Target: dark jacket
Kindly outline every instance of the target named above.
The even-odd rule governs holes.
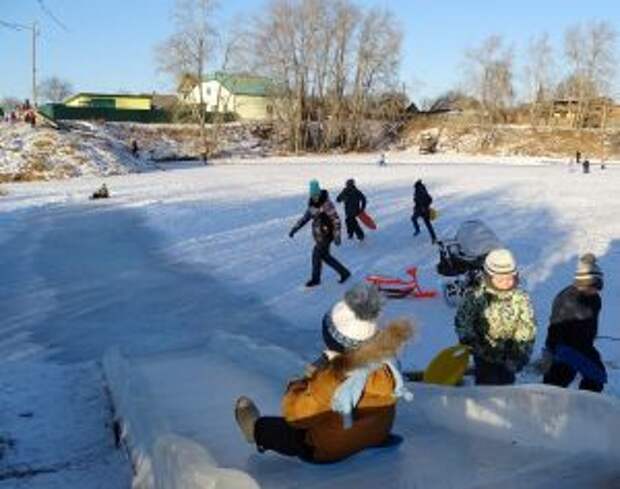
[[[423,183],[421,181],[417,181],[414,186],[414,198],[413,196],[415,210],[416,209],[420,211],[428,211],[433,201],[433,200]]]
[[[327,244],[334,240],[339,241],[341,230],[341,222],[335,207],[331,201],[326,190],[321,190],[320,198],[315,202],[311,197],[308,203],[308,207],[306,211],[292,229],[290,233],[291,236],[304,226],[312,219],[312,232],[314,240],[318,244]]]
[[[338,203],[344,202],[345,213],[346,217],[355,217],[365,210],[367,201],[365,195],[353,184],[348,184],[341,192],[336,199]]]
[[[554,299],[546,343],[546,348],[553,353],[558,345],[570,346],[581,352],[587,352],[593,348],[594,341],[598,333],[598,319],[602,304],[599,294],[589,295],[583,293],[572,284],[559,293]]]

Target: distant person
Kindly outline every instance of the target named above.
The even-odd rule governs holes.
[[[137,141],[135,139],[132,141],[131,148],[132,155],[134,158],[138,158],[139,154],[139,149]]]
[[[341,222],[335,207],[329,198],[327,190],[321,189],[318,180],[312,180],[309,185],[310,195],[307,209],[303,215],[289,233],[289,237],[293,238],[296,232],[312,220],[312,233],[315,243],[312,255],[312,278],[306,283],[306,287],[313,287],[319,285],[321,281],[322,263],[324,262],[335,270],[340,276],[339,283],[344,283],[351,275],[348,269],[330,254],[330,246],[333,241],[338,247],[341,243]]]
[[[382,166],[386,166],[386,158],[384,153],[382,153],[378,162],[378,165],[382,167]]]
[[[268,451],[314,463],[337,462],[366,449],[390,444],[390,434],[396,415],[396,404],[400,397],[411,401],[412,395],[404,386],[404,382],[394,359],[412,333],[412,327],[406,320],[392,321],[385,329],[377,330],[377,321],[381,299],[377,290],[371,291],[369,286],[362,284],[347,292],[344,299],[335,304],[323,318],[323,339],[327,348],[323,355],[323,361],[311,372],[302,378],[290,380],[282,401],[282,416],[262,416],[254,402],[248,397],[240,397],[235,404],[235,418],[245,439],[262,453]]]
[[[355,180],[351,178],[346,181],[345,187],[341,192],[336,199],[338,203],[344,203],[345,211],[345,221],[348,238],[353,239],[354,235],[361,241],[363,241],[365,236],[363,231],[357,219],[358,215],[365,210],[367,202],[365,195],[356,187]]]
[[[414,207],[413,214],[411,218],[414,228],[414,236],[419,235],[420,231],[418,220],[421,216],[429,233],[433,244],[437,241],[434,229],[430,220],[431,206],[433,200],[422,181],[423,180],[417,180],[414,185],[414,197],[413,195]]]
[[[594,344],[598,331],[598,320],[602,305],[600,292],[603,288],[603,274],[594,255],[589,253],[582,256],[579,260],[573,284],[561,291],[554,299],[543,357],[544,383],[568,388],[578,373],[582,374],[579,389],[597,392],[602,391],[607,380],[607,373],[601,357]]]
[[[110,195],[107,187],[105,183],[102,186],[92,194],[91,199],[105,199],[109,198]]]
[[[590,163],[588,159],[585,159],[583,162],[582,167],[583,169],[583,173],[586,174],[590,173]]]
[[[484,263],[484,276],[479,285],[468,291],[458,308],[455,320],[455,328],[461,343],[470,347],[473,355],[475,367],[475,382],[479,385],[506,385],[515,383],[515,376],[529,361],[536,335],[537,328],[533,310],[528,294],[518,287],[518,276],[516,260],[508,249],[496,249],[488,254]]]
[[[575,160],[576,163],[579,164],[581,163],[581,153],[580,151],[576,151]]]

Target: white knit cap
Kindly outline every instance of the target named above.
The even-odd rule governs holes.
[[[490,276],[499,275],[515,275],[517,272],[516,261],[512,253],[507,249],[499,248],[501,249],[496,249],[490,252],[487,256],[484,263],[484,270],[486,274]]]
[[[377,321],[382,305],[381,297],[376,287],[366,284],[359,284],[346,293],[344,300],[337,302],[324,317],[323,324],[323,337],[328,348],[335,351],[342,351],[359,347],[363,342],[373,337],[377,330]]]

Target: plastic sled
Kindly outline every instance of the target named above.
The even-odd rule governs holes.
[[[424,372],[422,380],[426,383],[450,386],[457,385],[461,383],[469,365],[470,355],[470,351],[469,347],[460,344],[442,350],[430,363]]]
[[[364,226],[371,230],[376,230],[377,226],[374,220],[369,214],[364,211],[363,211],[357,216],[364,225]]]
[[[388,297],[393,298],[404,298],[410,296],[416,298],[435,298],[439,293],[435,290],[423,290],[419,284],[417,277],[417,267],[411,267],[405,271],[410,276],[409,280],[378,275],[373,275],[367,276],[366,281],[378,287],[378,289]]]
[[[431,207],[429,210],[429,218],[431,221],[435,221],[439,216],[440,214],[438,210],[436,209]]]

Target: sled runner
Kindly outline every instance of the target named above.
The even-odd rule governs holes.
[[[378,287],[380,291],[390,298],[404,298],[410,296],[417,298],[434,298],[439,294],[434,290],[423,290],[419,284],[417,277],[417,267],[411,267],[405,271],[410,278],[406,280],[378,275],[371,275],[367,276],[366,281]]]
[[[377,226],[374,220],[366,211],[362,211],[357,216],[360,220],[368,229],[375,230],[377,229]]]

